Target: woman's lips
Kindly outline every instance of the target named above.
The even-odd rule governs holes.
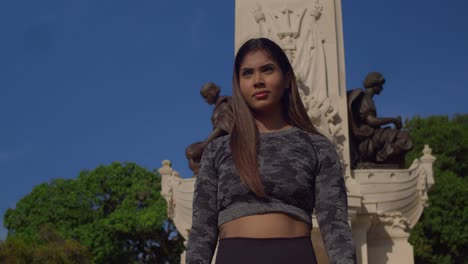
[[[269,92],[267,91],[263,91],[265,92],[258,92],[254,94],[254,97],[257,99],[265,99],[268,95]]]

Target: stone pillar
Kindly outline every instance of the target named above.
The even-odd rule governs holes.
[[[408,242],[410,222],[398,212],[392,213],[378,212],[377,216],[375,217],[370,231],[368,234],[368,253],[369,263],[377,263],[398,264],[402,263],[409,264],[414,264],[414,257],[413,248]]]
[[[349,144],[348,119],[345,78],[344,49],[342,29],[341,0],[260,0],[256,1],[246,0],[236,0],[235,45],[236,51],[248,39],[256,37],[268,37],[280,45],[289,57],[297,77],[302,100],[313,123],[322,133],[330,138],[339,148],[345,171],[346,184],[350,193],[360,197],[359,186],[351,177]]]
[[[269,38],[279,44],[288,56],[297,77],[301,97],[308,114],[316,128],[336,144],[341,155],[341,161],[345,170],[345,179],[348,192],[348,203],[351,211],[356,212],[360,210],[362,197],[359,184],[351,176],[348,125],[348,115],[346,95],[344,54],[342,21],[340,0],[260,0],[256,1],[246,0],[236,0],[235,46],[236,52],[242,44],[250,38],[261,37]],[[315,222],[312,237],[317,257],[320,263],[329,263],[325,250]]]
[[[346,145],[348,139],[345,78],[344,69],[344,56],[341,27],[341,4],[339,0],[334,1],[312,0],[260,0],[256,1],[246,0],[236,0],[235,46],[236,50],[247,40],[254,37],[268,37],[280,45],[289,57],[299,81],[301,95],[309,115],[319,130],[331,138],[337,141],[343,149],[343,160],[349,164],[349,154]]]
[[[278,43],[284,50],[293,66],[297,78],[301,97],[308,114],[316,128],[334,142],[339,149],[343,166],[345,170],[345,180],[348,192],[348,203],[351,211],[360,211],[362,197],[359,184],[352,178],[350,166],[349,136],[348,127],[348,114],[345,79],[344,49],[342,29],[341,0],[259,0],[255,1],[247,0],[236,0],[235,29],[235,46],[236,52],[247,39],[258,37],[266,37]],[[317,244],[317,256],[323,255],[322,248]],[[313,240],[320,233],[315,228],[312,234]]]
[[[371,225],[371,219],[372,219],[370,215],[360,215],[354,219],[351,225],[353,234],[355,241],[356,247],[357,263],[364,264],[372,263],[374,262],[369,262],[368,257],[368,247],[367,234],[369,229]]]
[[[184,179],[180,177],[179,173],[172,168],[170,160],[164,160],[162,163],[162,167],[157,170],[161,175],[161,194],[167,203],[167,216],[173,221],[178,232],[185,238],[184,246],[187,247],[187,242],[189,231],[192,225],[192,209],[193,197],[195,178],[190,178]],[[181,255],[181,264],[185,264],[185,250]]]

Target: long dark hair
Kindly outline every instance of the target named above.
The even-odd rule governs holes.
[[[230,140],[230,145],[234,162],[241,179],[248,187],[252,191],[259,197],[266,197],[262,184],[258,166],[258,159],[257,155],[259,146],[258,137],[259,137],[253,114],[247,104],[240,91],[239,82],[239,75],[240,65],[245,57],[248,53],[261,50],[267,52],[271,57],[279,66],[285,78],[288,78],[288,87],[283,96],[283,113],[287,122],[291,125],[312,133],[319,134],[308,116],[299,94],[296,78],[291,65],[284,51],[274,42],[266,38],[255,38],[249,40],[240,47],[235,58],[233,78],[233,102],[234,122],[231,133]]]

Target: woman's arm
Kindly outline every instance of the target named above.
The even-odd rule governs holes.
[[[195,187],[193,203],[193,208],[192,227],[189,234],[187,245],[186,260],[186,264],[210,264],[217,244],[218,234],[218,220],[217,197],[217,192],[218,178],[213,159],[214,153],[212,143],[209,143],[204,151],[201,159],[199,172],[195,183]]]
[[[331,263],[336,264],[352,264],[356,263],[356,257],[355,246],[351,231],[348,222],[348,212],[346,188],[344,183],[343,172],[335,146],[329,140],[324,139],[316,142],[317,157],[319,164],[315,180],[315,211],[319,226],[321,235],[328,253]]]

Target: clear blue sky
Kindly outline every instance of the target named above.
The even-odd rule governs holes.
[[[184,156],[184,150],[187,145],[205,138],[211,130],[210,118],[211,108],[199,97],[199,89],[206,81],[213,81],[220,85],[224,94],[231,94],[231,75],[234,50],[234,1],[206,0],[197,1],[163,0],[142,0],[134,1],[112,0],[75,0],[71,1],[47,0],[16,0],[0,2],[0,205],[0,226],[3,226],[3,215],[7,208],[14,208],[17,201],[30,192],[35,185],[57,178],[74,178],[83,169],[92,169],[101,164],[108,164],[114,161],[132,161],[149,169],[160,168],[162,159],[170,159],[175,169],[186,177],[191,175]],[[376,100],[380,116],[404,116],[467,113],[468,83],[468,21],[466,17],[467,1],[396,0],[392,1],[343,1],[344,32],[347,82],[348,89],[359,87],[368,71],[382,71],[388,81],[383,92]],[[5,238],[6,230],[0,228],[0,238]]]

